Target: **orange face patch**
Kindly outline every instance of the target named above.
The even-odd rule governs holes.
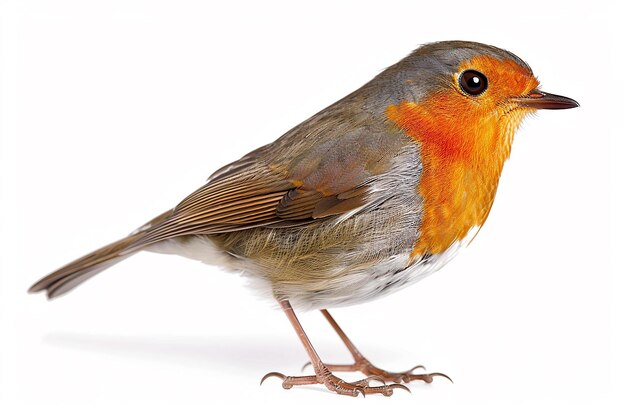
[[[490,210],[504,162],[509,156],[513,134],[528,110],[515,108],[507,99],[527,94],[537,86],[538,82],[527,69],[510,60],[502,61],[486,56],[480,56],[461,64],[451,83],[454,87],[437,92],[419,103],[405,102],[387,107],[387,117],[397,126],[405,131],[420,147],[423,166],[422,176],[418,191],[425,201],[419,240],[415,244],[412,256],[418,257],[426,253],[436,254],[445,251],[455,242],[465,237],[472,228],[483,224]],[[469,96],[458,86],[458,78],[462,72],[469,69],[477,70],[488,78],[488,87],[480,96]]]
[[[454,84],[458,92],[463,93],[456,81],[460,75],[464,71],[472,69],[477,70],[486,75],[489,81],[489,86],[485,93],[475,99],[484,107],[496,105],[512,97],[522,96],[527,94],[538,86],[538,81],[528,69],[521,66],[516,62],[512,60],[506,60],[502,61],[492,57],[481,55],[460,64],[457,73],[454,74]]]

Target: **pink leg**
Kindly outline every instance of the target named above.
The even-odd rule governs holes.
[[[409,390],[404,385],[396,384],[373,386],[369,385],[370,381],[375,380],[382,380],[376,376],[350,383],[342,380],[332,374],[328,367],[324,364],[315,350],[301,325],[288,301],[280,301],[280,305],[290,321],[305,349],[309,357],[315,373],[315,375],[305,376],[285,376],[284,374],[276,372],[271,372],[267,374],[262,378],[261,383],[266,379],[273,376],[282,379],[282,385],[284,389],[289,389],[296,385],[300,385],[323,384],[326,388],[339,394],[345,395],[356,396],[360,393],[364,395],[377,393],[387,396],[391,396],[395,388]]]

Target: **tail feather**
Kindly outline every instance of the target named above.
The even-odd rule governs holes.
[[[109,267],[125,259],[140,250],[139,248],[132,252],[121,255],[119,254],[138,239],[137,235],[132,235],[108,245],[78,259],[44,277],[34,284],[28,291],[32,293],[46,290],[48,298],[54,298],[63,294],[69,291],[96,274]]]
[[[64,294],[82,283],[91,277],[117,263],[133,255],[144,247],[139,241],[150,228],[158,224],[171,214],[171,210],[157,217],[143,226],[134,233],[122,239],[105,246],[86,255],[51,273],[32,285],[28,291],[32,293],[46,291],[48,298],[54,298]]]

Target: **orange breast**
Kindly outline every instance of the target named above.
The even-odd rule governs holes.
[[[506,137],[508,131],[497,124],[497,118],[484,114],[468,100],[459,100],[456,92],[442,92],[419,104],[407,102],[387,107],[387,116],[394,124],[402,129],[419,145],[423,166],[422,177],[417,191],[423,198],[423,214],[419,239],[414,246],[412,257],[418,257],[426,253],[437,254],[444,251],[457,241],[465,237],[472,228],[484,224],[492,205],[503,164],[510,152],[511,138]]]

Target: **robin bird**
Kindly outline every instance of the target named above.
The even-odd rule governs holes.
[[[217,170],[203,186],[188,196],[174,208],[158,216],[124,238],[95,251],[47,275],[30,288],[30,292],[46,291],[49,298],[60,296],[96,274],[142,250],[184,256],[248,275],[280,304],[304,346],[315,373],[309,376],[287,376],[274,371],[263,377],[281,377],[284,389],[297,385],[322,384],[338,394],[352,395],[380,393],[388,396],[412,380],[430,381],[441,373],[414,373],[418,366],[405,372],[389,372],[373,366],[357,349],[326,309],[364,302],[397,291],[438,270],[475,236],[490,212],[504,163],[509,156],[515,131],[525,117],[539,109],[566,109],[579,106],[573,99],[539,91],[537,79],[525,61],[505,50],[475,42],[447,41],[423,45],[355,91],[309,118],[274,141]],[[319,309],[355,358],[352,365],[325,364],[316,352],[292,309]],[[342,381],[332,371],[359,371],[367,377],[355,382]]]

